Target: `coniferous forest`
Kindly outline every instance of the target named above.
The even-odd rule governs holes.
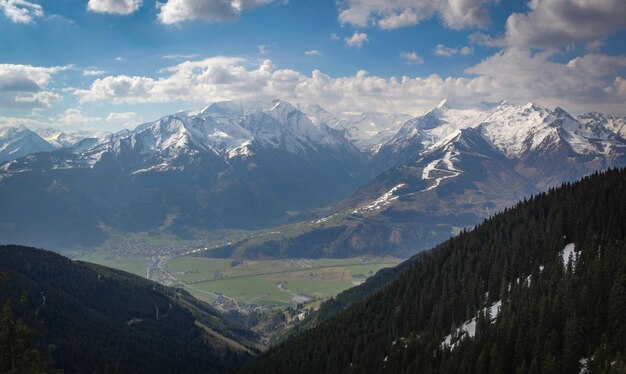
[[[281,344],[241,372],[248,373],[621,373],[626,372],[626,170],[609,170],[560,187],[526,200],[427,252],[414,257],[399,274],[385,277],[392,281],[385,287],[362,285],[374,292],[369,298],[347,307],[344,295],[341,307],[322,306],[323,316],[319,325]],[[352,290],[349,294],[356,302],[364,297]]]
[[[18,246],[0,246],[0,373],[47,373],[59,371],[69,373],[119,373],[228,372],[250,359],[257,353],[258,336],[244,327],[238,325],[208,305],[197,300],[183,290],[166,287],[125,272],[87,263],[72,261],[55,253],[38,249]]]

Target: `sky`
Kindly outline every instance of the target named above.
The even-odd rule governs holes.
[[[452,106],[469,107],[506,100],[520,104],[531,102],[551,108],[559,106],[575,114],[590,111],[626,116],[626,0],[327,0],[0,0],[0,126],[54,127],[65,130],[116,130],[132,127],[178,111],[199,108],[216,101],[255,98],[279,98],[293,103],[318,104],[333,112],[354,111],[400,112],[417,115],[446,99]]]

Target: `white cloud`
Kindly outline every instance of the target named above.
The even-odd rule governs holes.
[[[195,54],[167,54],[169,55],[164,55],[160,57],[164,59],[175,60],[186,60],[198,58],[201,55]]]
[[[125,127],[129,127],[137,124],[138,120],[138,115],[134,112],[112,112],[107,115],[106,120],[109,123],[120,125]]]
[[[473,51],[470,47],[466,46],[458,48],[447,47],[442,44],[436,46],[434,53],[435,55],[443,57],[451,57],[458,54],[465,55],[469,55],[473,53]]]
[[[419,56],[416,52],[404,52],[400,54],[400,57],[406,60],[407,60],[407,64],[422,64],[423,62],[423,58]]]
[[[9,108],[46,108],[51,106],[55,102],[63,100],[61,96],[53,92],[46,89],[51,80],[53,75],[70,67],[37,67],[29,65],[0,64],[0,107]]]
[[[375,110],[418,114],[444,98],[463,105],[478,104],[483,101],[495,102],[505,99],[520,103],[534,101],[547,106],[562,106],[573,111],[597,110],[626,115],[626,83],[617,74],[626,57],[614,57],[599,55],[585,55],[568,63],[552,62],[552,55],[546,53],[534,54],[526,50],[513,48],[501,51],[466,71],[472,77],[443,77],[436,75],[410,77],[406,76],[386,78],[369,75],[366,71],[359,71],[354,76],[333,77],[315,69],[309,76],[290,69],[277,69],[268,59],[255,66],[242,58],[216,57],[198,61],[187,61],[168,68],[162,78],[115,76],[95,80],[89,89],[75,91],[81,102],[108,101],[115,103],[182,103],[188,107],[223,100],[254,98],[282,98],[303,103],[316,103],[335,111]]]
[[[503,94],[508,93],[508,97],[530,101],[541,100],[552,105],[564,105],[559,103],[567,103],[570,107],[588,110],[606,108],[610,111],[625,112],[618,107],[625,107],[626,103],[612,92],[613,83],[619,70],[626,65],[626,56],[585,55],[563,64],[551,61],[553,52],[547,52],[534,54],[527,50],[516,48],[508,48],[486,59],[477,65],[466,70],[468,73],[477,74],[480,78],[484,79],[499,92]]]
[[[11,117],[0,116],[0,127],[11,127],[23,125],[29,127],[41,127],[49,125],[45,122],[29,118],[25,118]]]
[[[92,12],[101,13],[105,13],[119,15],[128,15],[133,13],[139,9],[142,4],[142,0],[89,0],[87,5],[87,9]]]
[[[344,39],[347,46],[352,47],[362,48],[362,47],[365,42],[369,42],[368,35],[365,33],[357,32],[355,31],[351,37],[347,37]]]
[[[83,72],[83,76],[98,76],[103,75],[107,73],[106,71],[97,69],[85,69]]]
[[[626,100],[626,79],[625,79],[621,77],[617,77],[615,80],[614,85],[614,89],[616,90],[616,94],[620,97]]]
[[[491,36],[481,32],[475,32],[470,34],[468,38],[470,43],[482,46],[489,47],[505,47],[506,45],[504,38],[494,38]]]
[[[506,40],[509,45],[525,47],[546,48],[567,46],[572,44],[597,41],[613,34],[617,31],[626,28],[626,1],[622,0],[532,0],[528,2],[529,13],[515,13],[509,16],[506,25]]]
[[[53,103],[58,102],[63,100],[62,96],[56,93],[48,91],[41,91],[41,92],[22,94],[23,93],[18,94],[14,97],[14,101],[17,107],[47,108],[51,107]]]
[[[333,32],[333,33],[330,34],[329,39],[332,40],[339,40],[340,38],[338,34]]]
[[[118,62],[123,62],[124,60],[125,59],[121,56],[119,56],[115,58],[115,61]]]
[[[1,12],[14,23],[31,23],[35,17],[42,17],[44,14],[43,8],[38,4],[25,0],[0,0],[0,12]]]
[[[50,122],[60,124],[65,126],[72,125],[84,125],[95,122],[101,121],[101,118],[95,117],[90,117],[85,115],[80,109],[70,108],[57,117],[55,118],[50,118]]]
[[[305,55],[310,56],[320,56],[323,54],[320,51],[316,50],[307,50],[309,51],[305,51]]]
[[[384,29],[394,29],[416,25],[420,22],[435,16],[439,16],[448,28],[459,29],[470,27],[484,27],[488,25],[490,20],[486,6],[497,2],[497,0],[344,0],[339,2],[339,21],[343,24],[350,24],[362,27],[369,26],[374,26]]]
[[[158,17],[160,21],[165,24],[176,24],[184,21],[193,20],[202,20],[212,22],[229,20],[236,17],[246,10],[259,6],[271,3],[274,0],[177,0],[168,0],[164,3],[158,3],[160,8]]]

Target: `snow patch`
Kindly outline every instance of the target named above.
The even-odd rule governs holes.
[[[456,177],[461,174],[461,170],[456,169],[453,163],[453,158],[459,156],[458,152],[452,149],[448,149],[443,158],[441,159],[430,162],[423,170],[422,175],[422,180],[428,180],[435,179],[435,183],[424,190],[422,192],[428,191],[437,188],[443,180]],[[449,174],[438,177],[431,178],[430,174],[434,171],[444,172]],[[441,163],[443,165],[438,168]]]
[[[375,210],[379,210],[383,207],[388,205],[395,200],[398,199],[398,196],[394,196],[394,193],[399,189],[407,185],[403,183],[400,183],[374,201],[368,205],[364,207],[357,209],[352,212],[353,214],[357,214],[361,212],[371,211]]]
[[[501,301],[497,301],[497,302],[488,307],[482,309],[477,315],[477,316],[466,322],[451,334],[446,336],[441,344],[441,348],[448,348],[452,350],[458,346],[463,339],[468,338],[473,338],[476,333],[476,328],[478,316],[481,312],[485,313],[489,311],[491,318],[491,323],[495,322],[501,310]]]
[[[573,270],[575,270],[576,264],[580,256],[580,252],[576,252],[575,249],[575,243],[571,243],[566,245],[561,254],[562,258],[562,262],[565,269],[567,269],[567,267],[571,259],[572,269]]]

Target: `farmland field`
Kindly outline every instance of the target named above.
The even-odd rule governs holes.
[[[271,304],[286,306],[301,303],[307,304],[331,297],[346,289],[358,284],[381,269],[399,264],[400,260],[389,257],[364,257],[341,259],[307,259],[263,260],[259,261],[187,257],[180,257],[168,261],[167,271],[171,276],[184,283],[186,289],[197,297],[209,301],[222,294],[241,303],[266,305]]]

